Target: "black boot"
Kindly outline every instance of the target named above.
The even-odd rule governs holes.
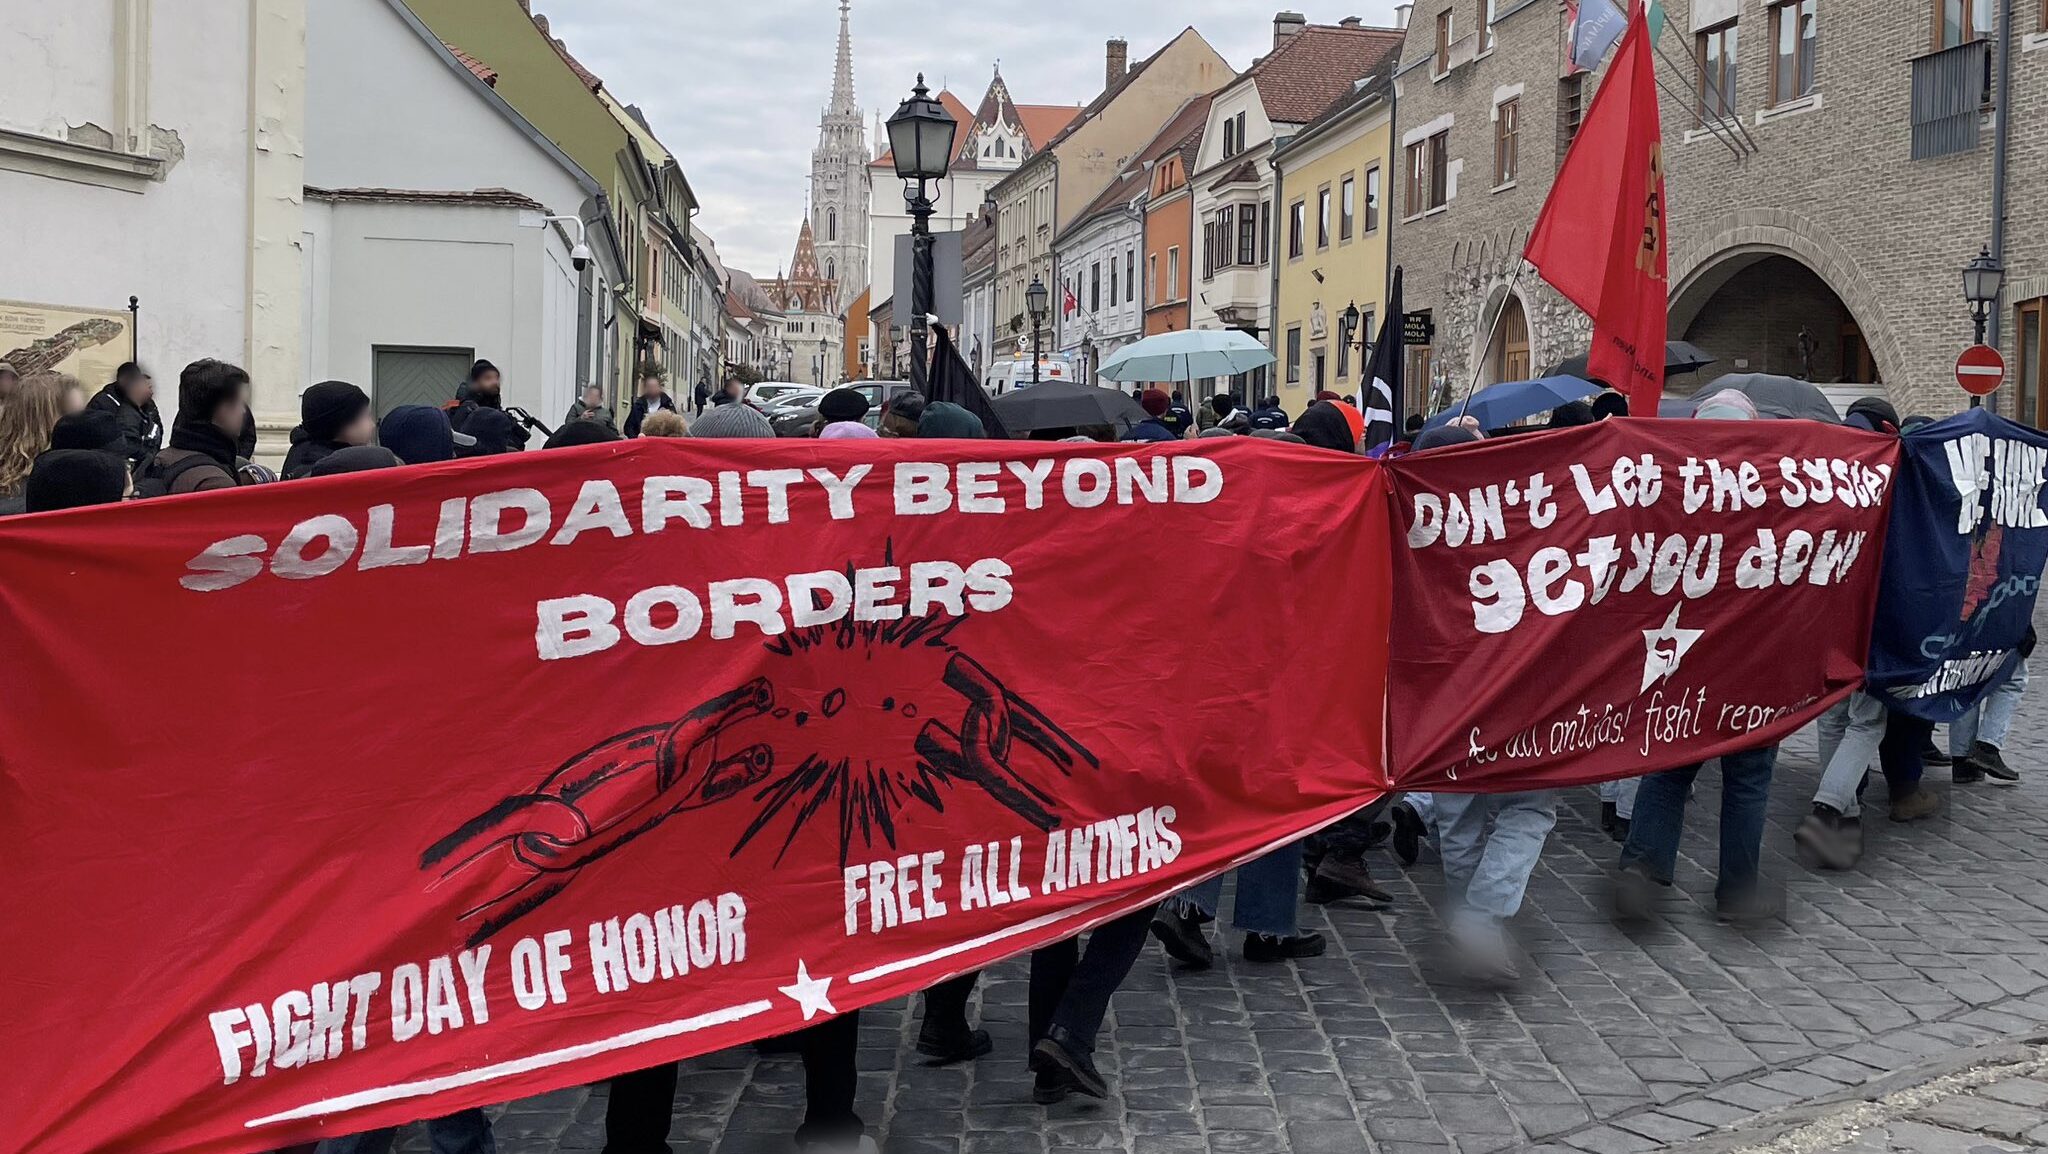
[[[1845,816],[1832,807],[1822,803],[1815,803],[1811,813],[1795,831],[1795,843],[1812,854],[1818,864],[1824,869],[1843,870],[1853,868],[1860,859],[1862,848],[1862,831],[1859,819]]]
[[[1426,832],[1424,822],[1414,808],[1403,799],[1390,807],[1389,814],[1393,828],[1391,839],[1395,853],[1404,866],[1413,866],[1419,858],[1421,842]]]
[[[1150,926],[1151,935],[1159,939],[1169,956],[1193,968],[1206,969],[1213,965],[1213,951],[1195,916],[1176,910],[1171,903],[1161,906],[1155,914]]]
[[[1036,1074],[1049,1070],[1066,1075],[1072,1090],[1102,1100],[1107,1096],[1107,1083],[1094,1064],[1091,1052],[1077,1044],[1068,1031],[1056,1025],[1033,1048],[1029,1066]]]
[[[1246,935],[1244,943],[1244,955],[1247,961],[1258,963],[1273,963],[1296,959],[1320,956],[1326,951],[1326,940],[1318,932],[1282,937],[1255,933]]]
[[[1362,898],[1374,909],[1384,908],[1392,902],[1393,896],[1377,884],[1362,860],[1346,858],[1333,853],[1324,856],[1309,879],[1305,892],[1305,899],[1309,904],[1322,905],[1350,898]]]
[[[992,1051],[992,1040],[987,1030],[976,1028],[962,1030],[959,1026],[945,1027],[927,1016],[922,1023],[916,1045],[919,1054],[931,1060],[930,1065],[944,1066],[981,1057]]]

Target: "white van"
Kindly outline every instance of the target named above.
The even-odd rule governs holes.
[[[1014,389],[1027,388],[1035,382],[1030,357],[997,360],[991,365],[983,381],[984,390],[992,397]],[[1038,381],[1072,381],[1078,379],[1072,360],[1062,356],[1047,354],[1039,357]]]

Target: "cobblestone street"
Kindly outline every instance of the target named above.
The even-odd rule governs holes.
[[[1949,786],[1945,769],[1929,773],[1951,805],[1940,817],[1908,828],[1868,814],[1869,852],[1859,872],[1813,873],[1792,859],[1791,830],[1806,810],[1816,775],[1811,731],[1786,746],[1773,794],[1765,870],[1784,885],[1785,919],[1751,931],[1716,923],[1711,892],[1718,781],[1703,774],[1676,888],[1652,924],[1628,929],[1609,920],[1607,882],[1616,847],[1599,829],[1594,791],[1572,790],[1517,926],[1528,955],[1519,987],[1500,993],[1437,980],[1439,872],[1431,855],[1407,872],[1383,849],[1370,862],[1399,899],[1389,912],[1310,908],[1304,925],[1330,936],[1327,956],[1291,965],[1251,966],[1232,950],[1209,972],[1185,972],[1151,948],[1117,998],[1099,1059],[1114,1088],[1109,1102],[1032,1106],[1024,1063],[1024,964],[1020,958],[987,974],[979,996],[979,1019],[995,1035],[996,1053],[966,1067],[927,1069],[912,1051],[917,1017],[901,1003],[863,1013],[861,1111],[888,1154],[1045,1154],[1078,1149],[1245,1154],[1532,1150],[1617,1154],[1702,1143],[1729,1150],[1747,1127],[1824,1102],[1858,1100],[1949,1075],[1985,1049],[2048,1034],[2048,863],[2041,851],[2048,787],[2039,746],[2025,739],[2048,714],[2038,694],[2024,707],[2007,757],[2029,776],[2017,789]],[[685,1064],[672,1143],[690,1154],[762,1154],[785,1149],[803,1110],[799,1063],[742,1049]],[[569,1091],[511,1104],[497,1121],[501,1150],[595,1151],[602,1145],[602,1089]],[[1897,1142],[1934,1123],[1902,1116],[1881,1141]],[[2001,1140],[1964,1134],[1956,1151]]]

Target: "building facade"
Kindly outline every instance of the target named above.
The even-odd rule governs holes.
[[[602,211],[585,220],[594,251],[610,245],[625,255],[625,267],[605,278],[619,319],[607,337],[608,395],[630,396],[634,371],[658,343],[662,325],[658,300],[651,307],[647,298],[650,262],[658,264],[659,237],[649,218],[660,211],[658,182],[648,179],[646,151],[607,101],[603,81],[588,70],[552,32],[545,17],[530,12],[530,0],[407,0],[408,5],[442,42],[497,72],[496,92],[603,186]]]
[[[946,178],[927,188],[936,208],[929,227],[936,233],[966,229],[969,221],[983,215],[989,191],[1068,125],[1080,111],[1079,106],[1015,104],[998,67],[979,104],[971,111],[951,90],[942,90],[937,97],[956,123],[953,158]],[[911,223],[901,181],[895,177],[893,154],[888,151],[883,131],[878,128],[879,155],[871,164],[870,238],[871,300],[878,303],[890,302],[895,292],[897,238],[909,235]],[[887,341],[886,334],[870,331],[870,339],[878,349]]]
[[[1276,139],[1290,136],[1356,91],[1359,82],[1385,66],[1401,48],[1400,30],[1365,27],[1354,19],[1338,25],[1308,25],[1298,13],[1282,12],[1274,19],[1273,50],[1213,97],[1191,186],[1198,251],[1189,322],[1194,329],[1236,328],[1272,344],[1275,265],[1327,256],[1335,235],[1335,190],[1291,192],[1287,203],[1276,202],[1272,155]],[[1276,381],[1263,369],[1234,378],[1227,387],[1245,402],[1272,392]]]
[[[1851,11],[1804,1],[1670,0],[1657,51],[1667,188],[1670,338],[1690,340],[1718,359],[1707,371],[1671,378],[1669,390],[1686,393],[1725,371],[1805,375],[1842,401],[1863,393],[1886,393],[1901,411],[1949,412],[1967,401],[1953,384],[1952,363],[1973,332],[1959,286],[1962,266],[1991,239],[1996,109],[1995,6],[1920,0]],[[1414,10],[1399,77],[1400,219],[1394,234],[1394,260],[1408,270],[1405,305],[1435,329],[1430,345],[1411,352],[1409,380],[1431,379],[1440,395],[1545,370],[1588,347],[1591,321],[1523,268],[1518,254],[1603,73],[1571,74],[1564,64],[1565,14],[1546,0],[1498,5],[1492,24],[1480,24],[1471,4],[1422,3]],[[2044,421],[2041,313],[2048,294],[2048,206],[2031,194],[2048,166],[2048,51],[2037,3],[2013,3],[2004,295],[1994,322],[2014,378],[1991,403],[2036,424]]]
[[[1116,179],[1054,239],[1054,256],[1059,278],[1052,348],[1071,359],[1081,380],[1094,382],[1094,370],[1108,358],[1146,333],[1141,254],[1145,238],[1145,202],[1153,169],[1166,158],[1177,157],[1182,146],[1205,122],[1210,97],[1206,94],[1192,98],[1161,127],[1152,140],[1130,158]]]
[[[821,117],[819,142],[813,151],[809,193],[809,220],[823,277],[836,285],[831,310],[836,316],[867,286],[870,261],[868,216],[871,189],[864,117],[854,95],[849,0],[840,0],[838,44],[830,100]]]
[[[809,220],[801,224],[793,256],[786,273],[760,286],[767,297],[783,314],[784,341],[788,347],[788,369],[793,375],[782,379],[826,387],[838,384],[844,377],[841,309],[837,305],[839,288],[837,282],[823,275]]]
[[[252,373],[255,412],[269,452],[282,453],[284,434],[298,419],[303,268],[299,241],[303,172],[305,3],[294,0],[259,0],[242,4],[169,4],[135,0],[80,0],[74,3],[11,6],[6,35],[26,50],[0,69],[0,199],[16,223],[0,273],[0,356],[19,367],[52,368],[80,376],[89,390],[110,381],[114,367],[136,354],[159,380],[158,403],[166,420],[174,418],[178,369],[203,356],[239,362]],[[210,65],[199,69],[185,63],[191,45],[207,45]]]
[[[1050,287],[1058,281],[1053,254],[1053,239],[1111,184],[1129,161],[1189,99],[1212,92],[1235,75],[1226,62],[1194,29],[1188,28],[1133,68],[1123,69],[1127,50],[1121,41],[1111,41],[1106,52],[1105,90],[1061,132],[989,191],[999,220],[996,281],[999,357],[1030,350],[1033,326],[1025,313],[1025,290],[1035,278]]]
[[[366,388],[379,415],[401,404],[442,404],[451,400],[474,358],[488,356],[502,371],[506,401],[552,423],[570,404],[579,385],[600,377],[607,299],[595,270],[574,268],[575,220],[595,210],[602,186],[496,94],[492,69],[475,58],[459,58],[396,0],[310,0],[307,11],[303,330],[300,382],[345,379]]]
[[[1190,262],[1195,251],[1191,191],[1188,174],[1198,158],[1206,128],[1208,98],[1204,96],[1201,117],[1175,149],[1161,158],[1149,172],[1144,225],[1144,330],[1146,335],[1190,329],[1190,294],[1193,277]]]
[[[1388,281],[1388,222],[1383,210],[1383,189],[1391,164],[1392,88],[1390,65],[1369,76],[1357,89],[1273,150],[1276,201],[1282,205],[1329,205],[1329,229],[1311,233],[1299,256],[1292,253],[1275,265],[1273,347],[1279,367],[1273,392],[1288,412],[1301,413],[1322,390],[1359,397],[1369,342],[1377,337]],[[1356,328],[1347,320],[1356,309]]]
[[[963,322],[958,346],[977,376],[983,376],[992,362],[995,328],[995,295],[996,219],[993,213],[983,213],[969,221],[962,237]]]

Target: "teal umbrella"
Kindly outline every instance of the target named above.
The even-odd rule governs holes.
[[[1276,361],[1272,353],[1255,338],[1237,329],[1176,331],[1147,337],[1118,351],[1098,369],[1098,377],[1121,382],[1172,382],[1233,375],[1268,366]]]

